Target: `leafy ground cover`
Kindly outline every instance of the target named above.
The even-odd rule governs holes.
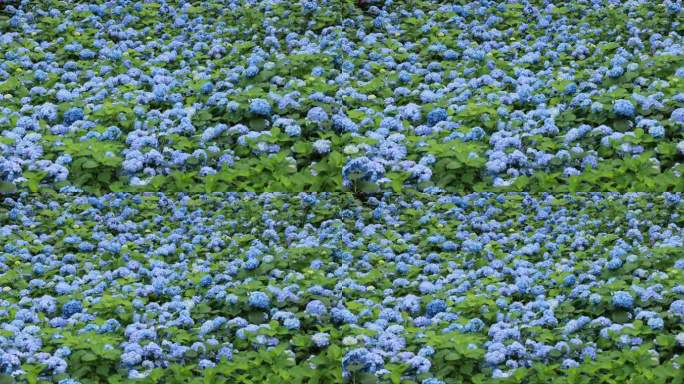
[[[406,190],[465,192],[490,190],[565,191],[684,191],[684,49],[681,1],[475,1],[381,1],[364,11],[351,0],[257,1],[102,1],[80,2],[39,0],[8,3],[0,14],[0,184],[1,190],[124,191],[277,191]]]
[[[684,380],[684,204],[681,194],[495,194],[398,196],[389,194],[370,196],[364,204],[349,194],[116,194],[101,197],[25,194],[2,200],[0,213],[0,381],[36,383],[340,383],[676,383]]]

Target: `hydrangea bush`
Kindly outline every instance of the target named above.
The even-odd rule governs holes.
[[[463,192],[490,190],[545,191],[684,191],[684,30],[682,0],[647,1],[579,0],[560,2],[523,0],[442,2],[429,0],[389,1],[327,0],[92,1],[24,0],[4,3],[0,18],[0,189],[103,192],[136,191],[284,191],[401,190]]]
[[[684,204],[681,194],[563,194],[372,195],[363,203],[350,194],[172,194],[40,195],[23,193],[0,201],[0,381],[5,382],[50,383],[397,383],[601,383],[624,382],[675,383],[684,380]]]

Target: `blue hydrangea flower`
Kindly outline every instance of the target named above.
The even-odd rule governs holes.
[[[564,369],[576,368],[579,367],[579,363],[576,361],[572,359],[566,359],[562,361],[561,367]]]
[[[669,310],[671,313],[677,316],[684,317],[684,300],[676,300],[671,303]]]
[[[343,376],[348,377],[350,374],[350,370],[373,373],[381,369],[384,365],[384,359],[379,354],[372,352],[365,348],[359,348],[348,351],[343,357],[342,362]]]
[[[485,355],[485,362],[490,365],[494,366],[498,365],[502,363],[506,360],[506,356],[505,353],[500,350],[496,350],[488,352]]]
[[[303,1],[302,2],[302,6],[304,10],[308,13],[315,13],[319,8],[317,1],[313,0],[305,0]]]
[[[320,107],[313,107],[308,111],[307,115],[307,119],[313,122],[320,123],[324,122],[328,120],[328,115],[324,109]]]
[[[285,319],[283,323],[284,327],[290,330],[296,330],[300,328],[300,322],[297,318],[293,317]]]
[[[427,122],[430,126],[434,126],[438,123],[447,119],[447,113],[445,109],[441,108],[435,108],[427,114]]]
[[[64,123],[68,125],[69,125],[75,122],[84,118],[84,114],[82,109],[75,107],[68,110],[64,113]]]
[[[647,325],[651,328],[655,330],[663,329],[664,327],[664,321],[662,318],[658,317],[652,317],[647,320]]]
[[[319,317],[323,315],[327,314],[327,309],[325,305],[322,301],[318,300],[313,300],[307,304],[304,312],[312,316]]]
[[[445,384],[444,381],[434,378],[427,378],[429,379],[425,379],[420,383],[423,384]]]
[[[439,313],[440,313],[446,310],[446,304],[443,300],[439,299],[436,299],[427,304],[426,311],[427,316],[432,317]]]
[[[674,110],[673,110],[670,116],[670,120],[675,123],[682,125],[684,125],[684,108],[678,108]]]
[[[260,69],[255,65],[251,65],[247,67],[245,71],[245,76],[248,78],[252,78],[256,76],[260,71]]]
[[[62,307],[62,316],[67,318],[77,313],[80,313],[83,309],[82,303],[78,300],[73,300],[66,302]]]
[[[249,305],[254,308],[263,309],[268,309],[270,306],[270,300],[268,296],[262,292],[257,291],[249,293],[248,301]]]
[[[627,292],[623,291],[618,291],[613,294],[612,299],[613,304],[617,307],[627,309],[632,309],[634,300],[632,295]]]
[[[363,156],[361,157],[355,158],[349,161],[343,166],[342,171],[343,185],[350,188],[353,183],[352,177],[355,177],[355,180],[361,180],[369,182],[375,182],[385,174],[385,167],[380,163]]]
[[[250,112],[251,112],[257,115],[264,116],[270,116],[272,109],[270,103],[263,99],[255,99],[250,102]]]
[[[648,133],[653,137],[659,139],[664,137],[665,135],[665,129],[663,126],[659,125],[653,125],[648,129]]]
[[[634,116],[636,114],[636,110],[634,106],[631,101],[624,99],[614,100],[613,107],[613,111],[616,115],[629,118]]]
[[[330,338],[329,334],[320,332],[318,333],[317,333],[312,336],[312,340],[316,346],[320,348],[325,347],[329,345],[329,338]]]
[[[200,92],[204,94],[208,94],[212,92],[214,87],[212,83],[210,82],[206,82],[208,83],[204,83],[200,88]]]

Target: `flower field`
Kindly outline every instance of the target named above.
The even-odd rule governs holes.
[[[519,384],[684,384],[684,0],[88,0],[0,0],[0,384]]]
[[[3,199],[0,212],[0,382],[55,383],[415,383],[680,383],[684,377],[684,203],[681,194],[563,194],[375,195],[362,202],[350,194],[117,194],[99,197],[23,194]]]
[[[487,1],[366,0],[361,8],[355,0],[317,0],[104,1],[80,2],[51,0],[5,1],[0,15],[0,191],[84,191],[98,194],[113,191],[161,191],[165,192],[403,190],[461,192],[502,190],[533,191],[684,191],[684,22],[681,0],[648,1],[578,0],[559,2],[521,0]]]

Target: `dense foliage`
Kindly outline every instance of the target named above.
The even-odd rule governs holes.
[[[385,384],[536,383],[597,384],[684,383],[684,65],[684,0],[453,0],[13,0],[0,2],[0,384],[199,383]]]
[[[149,383],[423,383],[676,383],[684,380],[684,207],[681,194],[612,194],[542,195],[506,194],[371,196],[363,203],[348,194],[250,194],[112,194],[101,197],[26,194],[2,200],[0,212],[0,382],[110,383],[134,382]]]
[[[620,191],[684,191],[684,48],[681,0],[648,1],[578,0],[559,2],[533,0],[425,1],[367,1],[366,12],[350,0],[89,1],[27,0],[4,6],[0,21],[0,190],[125,191],[243,191],[440,190],[464,192],[498,189],[537,191],[587,190]]]

